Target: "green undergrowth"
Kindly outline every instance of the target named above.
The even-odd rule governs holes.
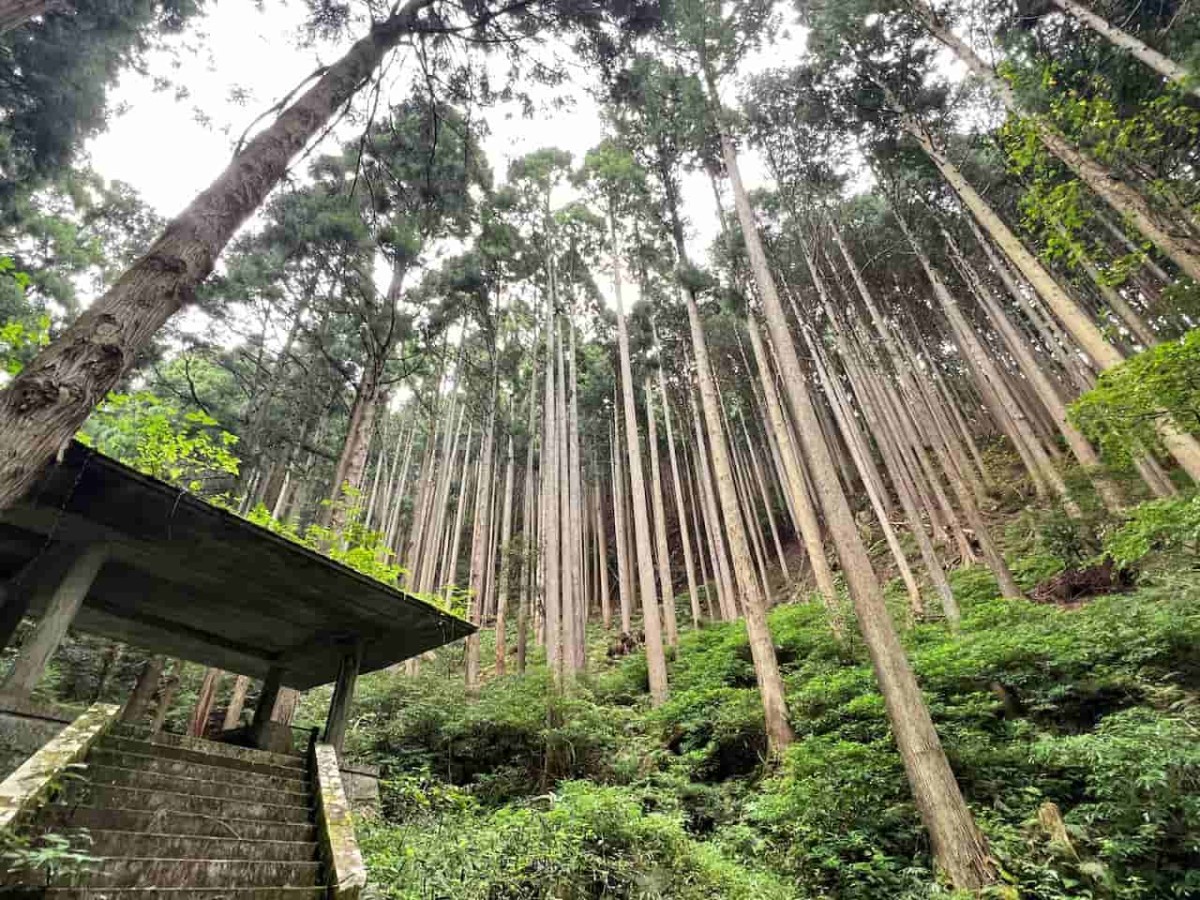
[[[416,679],[383,672],[362,678],[348,751],[383,767],[382,814],[364,829],[363,844],[378,892],[395,898],[817,898],[946,897],[930,867],[930,855],[865,653],[857,641],[837,645],[818,605],[788,605],[774,609],[771,620],[797,739],[779,761],[769,763],[746,633],[738,623],[685,632],[670,666],[672,698],[656,710],[647,704],[645,664],[639,654],[608,662],[598,649],[588,676],[559,692],[541,667],[486,683],[478,702],[468,703],[453,661],[428,665]],[[1178,571],[1132,593],[1098,597],[1076,610],[999,599],[990,573],[973,567],[952,575],[965,616],[959,636],[934,623],[907,629],[904,638],[952,764],[1004,871],[1008,889],[1031,898],[1135,898],[1195,896],[1200,882],[1200,575]],[[1050,803],[1062,811],[1066,837],[1038,823]],[[1029,582],[1050,567],[1044,558],[1026,567]]]

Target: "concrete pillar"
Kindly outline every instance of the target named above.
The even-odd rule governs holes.
[[[281,689],[283,670],[277,667],[272,667],[268,671],[256,706],[251,728],[256,731],[263,725],[271,720],[271,716]]]
[[[344,741],[348,718],[356,682],[362,660],[363,650],[362,641],[357,641],[342,658],[326,722],[323,741],[332,745],[340,755]]]
[[[35,598],[48,597],[62,580],[69,565],[77,557],[79,546],[56,543],[23,566],[16,575],[0,587],[0,651],[7,648]]]
[[[34,631],[23,646],[0,690],[0,694],[21,698],[28,697],[41,677],[48,661],[57,649],[76,615],[109,553],[108,547],[103,544],[92,544],[78,550],[50,599],[46,609]]]

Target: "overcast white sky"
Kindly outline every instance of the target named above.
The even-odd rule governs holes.
[[[114,109],[120,109],[106,132],[92,141],[87,149],[94,167],[103,177],[129,182],[163,217],[176,214],[223,169],[239,136],[261,114],[321,64],[332,62],[341,51],[337,46],[301,48],[298,36],[304,12],[302,4],[265,0],[260,7],[242,0],[210,0],[208,11],[184,40],[202,50],[153,57],[147,75],[127,71],[110,95]],[[546,110],[531,121],[509,110],[488,110],[486,117],[491,133],[485,144],[494,171],[502,178],[510,160],[540,147],[555,146],[572,152],[578,160],[604,137],[600,117],[583,84],[588,72],[577,68],[580,87],[558,89],[559,97],[568,91],[575,101],[569,108]],[[710,187],[701,175],[685,183],[685,209],[693,228],[689,240],[697,253],[708,246],[718,229]],[[792,26],[778,44],[748,61],[747,73],[794,60],[803,47],[802,31]],[[394,61],[383,98],[400,101],[407,81],[403,55]],[[762,182],[761,168],[751,152],[744,161],[747,183],[752,187]],[[164,75],[188,90],[188,97],[177,97],[174,90],[154,90],[154,77]],[[328,138],[330,146],[353,135],[352,131]],[[737,86],[726,86],[732,96]]]

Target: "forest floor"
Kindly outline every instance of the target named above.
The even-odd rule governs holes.
[[[684,630],[669,663],[671,698],[651,709],[643,654],[609,657],[613,634],[592,628],[588,674],[562,690],[553,686],[539,651],[527,674],[490,678],[476,703],[465,697],[460,648],[447,649],[415,677],[384,671],[360,679],[347,753],[383,767],[382,814],[362,822],[361,837],[376,895],[407,900],[529,898],[911,898],[949,895],[930,869],[930,855],[862,644],[856,637],[840,645],[833,639],[819,604],[788,601],[769,615],[797,739],[780,760],[769,760],[745,628],[739,622]],[[1178,566],[1161,569],[1124,592],[1014,600],[1000,600],[992,575],[981,566],[958,569],[951,578],[964,615],[958,635],[938,622],[912,623],[899,581],[889,584],[892,607],[956,774],[1005,875],[1000,897],[1200,897],[1200,570]],[[1061,515],[1012,510],[1000,516],[1008,558],[1024,590],[1046,583],[1064,569]],[[327,699],[319,690],[305,700],[314,722]],[[677,599],[681,624],[689,617],[686,593]],[[494,658],[485,634],[483,660]]]

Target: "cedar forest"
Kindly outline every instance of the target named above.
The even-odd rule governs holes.
[[[1036,898],[1200,897],[1200,10],[1191,0],[503,0],[303,1],[303,39],[339,48],[310,78],[255,117],[218,178],[169,222],[127,185],[100,177],[83,149],[116,115],[110,95],[122,73],[186,52],[217,0],[0,0],[0,509],[15,505],[70,437],[478,624],[475,636],[360,680],[345,752],[382,768],[382,808],[358,823],[374,896],[390,898],[910,898],[961,895]],[[241,709],[258,685],[78,633],[61,648],[37,695],[70,703],[125,697],[138,677],[161,679],[159,714],[178,730]],[[536,118],[547,95],[595,104],[605,137],[580,158],[550,145],[495,166],[483,148],[491,109],[516,102]],[[319,722],[329,690],[292,697],[295,723]],[[145,134],[171,165],[172,134]],[[712,242],[694,240],[699,217],[717,222]]]

